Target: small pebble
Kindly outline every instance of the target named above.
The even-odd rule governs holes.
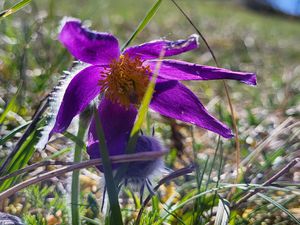
[[[300,171],[299,173],[298,171],[294,173],[293,177],[293,181],[298,183],[299,181],[300,183]]]

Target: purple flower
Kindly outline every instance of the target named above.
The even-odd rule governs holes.
[[[159,169],[163,170],[164,166],[164,164],[162,159],[161,157],[156,159],[147,161],[136,162],[132,162],[128,164],[128,168],[125,174],[124,173],[125,184],[128,180],[129,183],[131,180],[136,181],[143,181],[147,179],[151,176],[155,174]],[[165,151],[165,150],[162,144],[156,139],[158,138],[142,135],[140,135],[137,140],[135,151],[136,153],[149,152],[156,152]]]
[[[86,68],[82,69],[71,81],[66,90],[60,107],[52,133],[65,131],[75,116],[82,112],[94,98],[103,93],[98,109],[110,155],[114,155],[123,153],[132,127],[137,114],[137,109],[142,99],[157,62],[162,49],[165,49],[165,57],[176,55],[198,48],[198,35],[193,35],[185,40],[170,41],[166,40],[157,40],[128,48],[120,52],[118,40],[111,34],[91,31],[83,27],[79,20],[72,20],[65,23],[59,35],[59,40],[74,57],[88,64]],[[210,115],[195,95],[179,81],[184,80],[204,80],[227,79],[238,80],[249,85],[256,85],[256,75],[252,73],[236,72],[230,70],[197,64],[171,59],[162,59],[154,94],[149,107],[165,116],[171,117],[186,122],[191,123],[219,134],[226,138],[234,136],[229,128]],[[92,158],[100,157],[98,149],[98,142],[95,127],[95,120],[91,121],[88,137],[88,152]]]
[[[140,189],[140,201],[142,202],[143,197],[144,187],[146,187],[150,193],[154,193],[151,182],[152,178],[158,175],[162,175],[160,174],[168,171],[165,169],[162,157],[160,157],[153,160],[144,161],[140,162],[133,162],[129,163],[126,171],[123,176],[123,182],[126,187],[128,183],[135,189]],[[157,152],[165,150],[163,146],[155,137],[141,135],[138,137],[137,142],[135,148],[135,153],[150,152]]]

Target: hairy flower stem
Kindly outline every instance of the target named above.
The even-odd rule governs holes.
[[[71,209],[72,221],[72,225],[79,225],[81,224],[80,217],[79,204],[80,206],[80,183],[79,178],[80,170],[75,170],[77,171],[73,171],[72,177],[71,198]],[[83,140],[87,126],[86,120],[82,117],[80,117],[78,130],[77,137],[79,140]],[[75,148],[74,159],[74,163],[79,162],[81,162],[82,158],[82,147],[78,144],[76,144]]]

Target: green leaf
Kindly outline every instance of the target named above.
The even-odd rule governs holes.
[[[77,145],[81,147],[82,149],[86,149],[86,145],[85,145],[84,141],[83,141],[76,136],[71,133],[66,131],[66,132],[63,133],[63,135],[72,141]]]
[[[27,164],[35,151],[35,146],[39,139],[38,131],[34,131],[26,140],[15,155],[9,164],[7,168],[7,172],[8,174],[22,168],[27,165]],[[17,177],[13,177],[13,178],[5,180],[0,186],[0,192],[7,189],[8,188],[19,178]]]
[[[149,106],[153,95],[157,77],[161,62],[158,62],[154,71],[154,73],[150,82],[148,86],[137,115],[137,119],[131,131],[130,136],[128,143],[126,147],[125,153],[128,154],[134,153],[135,148],[138,137],[139,132],[145,119],[147,115]],[[118,170],[116,176],[115,174],[115,179],[117,183],[120,183],[124,174],[127,170],[128,164],[123,164]],[[164,48],[161,53],[160,52],[160,60],[163,56],[165,52]]]
[[[195,195],[189,198],[184,201],[182,201],[175,205],[170,208],[169,212],[172,214],[176,212],[176,211],[184,206],[190,202],[195,200],[210,193],[211,193],[224,189],[229,189],[233,187],[240,187],[240,186],[244,187],[247,185],[243,184],[229,184],[227,185],[226,185],[214,188],[208,190]],[[171,214],[168,214],[162,217],[162,221],[163,221]]]
[[[0,120],[0,124],[2,124],[5,119],[7,114],[13,107],[14,105],[15,107],[15,102],[21,90],[22,84],[22,82],[19,86],[17,91],[12,98],[8,104],[6,108],[2,114],[1,113]]]
[[[9,132],[11,133],[9,133],[1,139],[0,140],[0,145],[2,145],[7,141],[13,137],[16,133],[21,131],[23,129],[27,127],[32,121],[29,121],[17,127],[11,131]]]
[[[122,52],[135,38],[146,26],[151,20],[152,18],[155,14],[159,8],[160,4],[161,4],[162,0],[157,0],[155,4],[153,5],[144,18],[140,23],[134,32],[129,39],[122,47]]]
[[[102,160],[106,187],[108,195],[110,205],[111,215],[108,214],[107,218],[110,218],[110,224],[117,225],[123,225],[121,212],[118,200],[118,194],[117,187],[114,180],[112,171],[111,162],[109,156],[105,138],[103,129],[101,121],[99,117],[98,111],[95,106],[94,109],[94,116],[96,125],[96,129],[99,142],[100,153]]]
[[[195,157],[196,169],[196,173],[197,189],[198,193],[201,193],[202,184],[204,180],[204,176],[206,171],[209,160],[209,156],[208,156],[205,161],[204,167],[202,168],[200,167],[200,163],[203,164],[196,158]],[[205,196],[203,196],[195,201],[194,208],[194,212],[196,216],[197,218],[201,212],[202,213],[204,211],[205,201]],[[202,173],[201,171],[202,169]]]
[[[10,8],[5,10],[1,12],[0,13],[0,19],[4,18],[16,12],[24,7],[32,1],[30,0],[23,0],[21,1]]]
[[[97,225],[101,225],[100,222],[97,221],[84,216],[80,217],[84,220],[86,220],[83,222],[87,222],[91,224]]]
[[[229,207],[230,203],[225,199],[222,199],[220,196],[219,200],[219,204],[218,205],[216,217],[214,225],[227,225],[229,220],[230,215],[230,211]]]
[[[262,198],[269,202],[278,208],[289,216],[291,220],[295,222],[296,224],[300,224],[300,220],[299,220],[287,209],[283,206],[277,202],[275,201],[271,198],[261,193],[257,193],[257,195],[258,195]]]
[[[73,171],[72,175],[71,196],[71,206],[72,224],[75,225],[79,225],[81,224],[80,213],[80,182],[79,180],[80,170],[75,170],[77,171]],[[84,138],[88,123],[86,123],[86,120],[81,117],[80,116],[79,123],[77,137],[78,140],[82,140]],[[75,164],[77,162],[81,162],[82,158],[82,152],[83,148],[80,142],[78,141],[75,146],[74,160]]]
[[[137,119],[132,129],[130,134],[130,138],[126,149],[126,153],[133,153],[134,151],[139,132],[141,128],[144,121],[145,121],[150,103],[153,95],[157,77],[161,65],[160,61],[156,64],[156,67],[154,71],[154,74],[148,86],[145,94],[142,101],[137,115]],[[160,59],[164,56],[165,51],[164,48],[160,54]]]
[[[57,151],[51,155],[43,159],[43,161],[45,161],[57,158],[60,156],[65,154],[69,152],[73,149],[72,147],[68,147]]]

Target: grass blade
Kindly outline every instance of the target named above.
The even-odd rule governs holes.
[[[206,171],[209,160],[209,156],[206,157],[205,163],[203,168],[200,168],[199,163],[200,163],[198,159],[197,165],[198,164],[196,167],[196,171],[198,170],[198,172],[196,172],[197,187],[197,193],[201,193],[202,184],[204,179],[203,180]],[[198,212],[203,212],[203,208],[205,200],[205,196],[203,196],[195,201],[195,204],[196,214],[200,213]],[[199,170],[202,169],[202,172]]]
[[[18,151],[14,156],[8,165],[6,170],[8,174],[13,172],[26,166],[31,157],[35,151],[35,145],[37,142],[39,138],[39,137],[36,130],[29,136],[19,149]],[[18,178],[18,176],[8,179],[1,183],[0,188],[0,192],[1,192],[5,190],[11,186]]]
[[[153,95],[157,77],[161,65],[161,61],[159,61],[156,65],[154,72],[154,74],[148,86],[145,94],[141,103],[141,105],[138,112],[137,119],[131,131],[130,138],[130,139],[127,146],[126,153],[133,153],[134,148],[137,140],[137,136],[140,129],[141,129],[142,125],[146,118],[149,106]],[[159,59],[162,59],[165,53],[165,49],[162,49]]]
[[[217,211],[216,217],[214,225],[227,225],[229,220],[230,215],[230,211],[229,207],[230,203],[225,199],[222,199],[219,195],[219,201]]]
[[[160,4],[161,4],[162,0],[157,0],[155,4],[153,5],[144,18],[140,23],[134,32],[128,40],[122,47],[122,52],[135,38],[146,26],[150,21],[155,14],[159,8]]]
[[[205,188],[205,192],[208,188],[208,184],[209,185],[211,181],[211,177],[214,166],[215,166],[216,160],[218,153],[218,152],[220,145],[221,139],[220,141],[220,136],[218,136],[217,146],[216,147],[213,158],[210,169],[208,175],[208,177],[207,182]],[[218,178],[220,175],[220,171],[218,174]]]
[[[16,93],[14,95],[10,101],[2,114],[1,113],[0,120],[0,125],[2,124],[5,119],[7,114],[13,107],[14,105],[15,107],[15,102],[21,90],[22,84],[23,83],[21,83],[18,88]]]
[[[289,216],[291,220],[295,222],[296,224],[300,225],[300,220],[299,220],[287,209],[283,206],[277,202],[275,201],[271,198],[261,193],[257,193],[257,195],[258,195],[262,198],[269,202],[278,208]]]
[[[84,216],[80,217],[84,220],[86,221],[84,222],[87,222],[91,224],[97,225],[101,225],[99,222]]]
[[[15,134],[19,132],[23,129],[27,127],[32,121],[29,121],[19,126],[14,129],[9,133],[1,139],[0,140],[0,145],[2,145],[7,141],[12,138]]]
[[[108,196],[110,205],[111,217],[110,224],[117,225],[123,225],[121,212],[118,199],[118,194],[117,187],[114,180],[112,171],[111,162],[109,158],[108,150],[106,144],[104,133],[100,118],[99,117],[98,111],[95,106],[94,109],[94,116],[96,125],[96,129],[98,137],[100,150],[100,154],[102,159],[104,172],[105,182],[107,189]],[[109,214],[108,217],[110,217]]]
[[[73,171],[72,177],[71,194],[71,209],[72,221],[72,225],[80,225],[81,223],[79,205],[80,207],[80,183],[79,178],[80,170],[75,170],[77,171]],[[79,140],[83,140],[87,128],[87,124],[85,119],[81,117],[80,117],[77,137]],[[82,151],[83,149],[81,145],[76,143],[75,148],[74,159],[74,163],[79,162],[81,162],[82,158]]]
[[[79,139],[78,136],[76,136],[71,133],[67,131],[63,133],[63,135],[72,141],[77,145],[81,147],[82,149],[86,149],[86,145],[85,144],[82,140],[83,139]]]
[[[73,148],[69,147],[62,149],[57,151],[51,155],[45,158],[44,159],[43,161],[51,160],[59,157],[71,151]]]
[[[219,187],[223,165],[224,156],[223,153],[223,148],[222,143],[219,135],[218,140],[218,146],[220,149],[220,161],[218,170],[218,174],[217,178],[216,187]],[[212,216],[213,212],[213,208],[215,204],[215,201],[217,196],[217,192],[215,192],[213,197],[212,208],[211,206],[210,216]]]
[[[30,0],[23,0],[21,1],[10,8],[1,12],[0,13],[0,19],[4,18],[16,12],[24,7],[32,1]]]
[[[126,147],[125,153],[128,154],[134,153],[135,148],[138,137],[139,132],[143,123],[146,118],[148,111],[149,106],[153,95],[157,77],[158,75],[159,69],[161,65],[161,61],[159,61],[156,65],[152,78],[148,86],[137,115],[137,119],[131,131],[130,136],[128,143]],[[115,177],[116,179],[116,183],[120,182],[123,176],[123,175],[127,170],[127,164],[124,164],[119,168]],[[164,54],[165,54],[165,49],[162,49],[159,59],[163,58]]]
[[[179,203],[175,205],[169,210],[171,213],[175,213],[176,211],[184,206],[190,202],[191,202],[197,199],[210,193],[216,192],[221,190],[224,189],[231,189],[233,187],[245,186],[245,184],[229,184],[227,185],[221,186],[214,188],[208,190],[195,195],[194,196]],[[170,214],[166,215],[162,218],[163,222],[169,215]]]
[[[48,107],[49,99],[47,98],[41,102],[40,106],[36,111],[33,116],[32,122],[30,124],[25,131],[21,138],[19,139],[14,148],[9,154],[1,165],[0,168],[0,175],[2,175],[7,172],[6,169],[6,168],[18,152],[21,147],[28,138],[33,132],[36,132],[38,124],[42,124],[45,118],[43,119],[41,119],[42,116],[45,111]]]
[[[239,173],[240,163],[240,147],[238,130],[237,126],[236,117],[234,113],[233,105],[230,96],[227,84],[225,80],[223,80],[223,84],[228,102],[229,107],[230,109],[233,125],[235,137],[236,153],[236,168],[237,172],[236,179],[236,183],[238,183],[242,177]],[[175,6],[183,15],[199,35],[205,44],[209,51],[217,67],[220,67],[218,62],[213,51],[208,43],[206,39],[191,19],[185,12],[176,2],[175,0],[171,0],[172,2]],[[234,191],[233,189],[231,193],[235,192]]]

